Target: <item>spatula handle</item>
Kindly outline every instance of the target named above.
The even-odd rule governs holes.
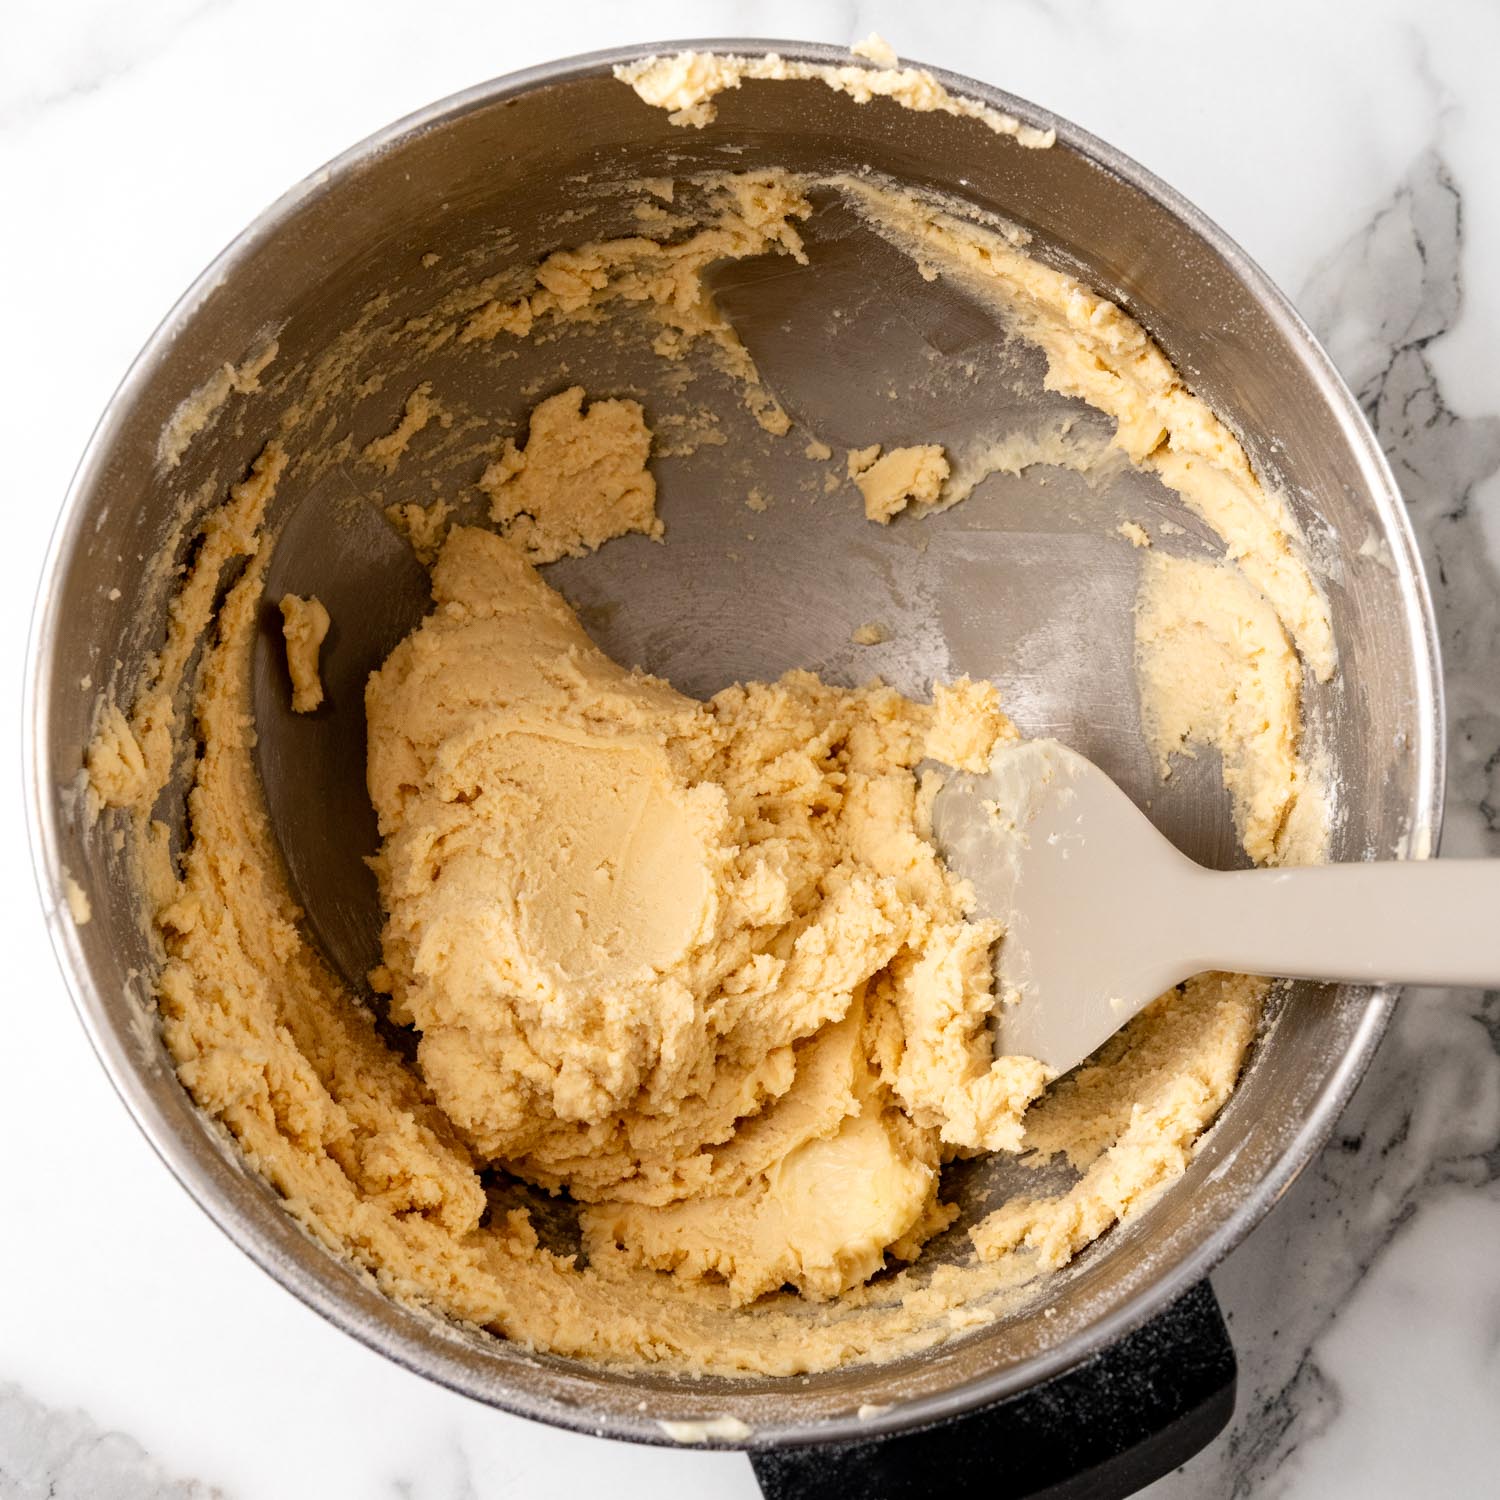
[[[1500,986],[1500,860],[1445,860],[1384,862],[1228,872],[1203,872],[1188,882],[1199,949],[1192,956],[1198,968],[1329,981],[1381,982],[1490,987]]]

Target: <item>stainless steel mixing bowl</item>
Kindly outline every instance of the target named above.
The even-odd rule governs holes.
[[[716,1382],[617,1372],[535,1354],[393,1304],[305,1236],[187,1099],[149,1022],[150,949],[107,825],[82,820],[77,786],[95,698],[79,681],[131,670],[160,637],[161,601],[142,565],[161,546],[178,500],[241,473],[274,421],[275,390],[237,396],[168,476],[158,469],[158,435],[183,397],[274,332],[280,370],[312,358],[381,289],[394,291],[389,316],[420,313],[442,287],[635,222],[611,185],[632,178],[774,164],[821,173],[872,168],[903,183],[939,190],[1025,227],[1039,256],[1070,268],[1131,311],[1242,438],[1259,470],[1284,488],[1326,578],[1341,662],[1337,680],[1310,693],[1310,731],[1336,767],[1336,859],[1429,848],[1440,816],[1443,745],[1437,646],[1416,550],[1393,480],[1347,389],[1289,304],[1234,244],[1166,186],[1086,132],[976,82],[939,74],[946,87],[1058,132],[1054,149],[1028,151],[969,120],[853,101],[815,82],[751,84],[723,96],[712,128],[682,131],[611,78],[611,65],[656,48],[572,59],[480,86],[399,122],[319,171],[271,207],[202,275],[147,345],[108,408],[80,465],[44,569],[27,687],[28,789],[38,869],[58,951],[81,1016],[120,1094],[171,1171],[245,1252],[325,1317],[412,1370],[510,1411],[611,1436],[661,1441],[659,1422],[732,1414],[749,1424],[748,1446],[877,1436],[998,1401],[1076,1365],[1167,1307],[1249,1231],[1323,1142],[1378,1043],[1393,1000],[1389,990],[1293,988],[1278,1000],[1235,1095],[1180,1183],[1047,1284],[1048,1318],[1018,1313],[911,1360],[788,1381]],[[1189,532],[1161,544],[1202,551],[1209,539],[1166,491],[1130,474],[1102,487],[1062,474],[992,479],[963,507],[911,525],[868,527],[850,496],[809,499],[800,443],[778,445],[747,430],[726,446],[659,461],[668,547],[630,538],[553,571],[605,647],[696,693],[803,664],[843,678],[878,670],[907,691],[926,692],[934,670],[994,676],[1024,731],[1058,734],[1105,764],[1192,853],[1226,863],[1234,858],[1224,800],[1208,758],[1158,786],[1141,741],[1131,670],[1130,617],[1139,558],[1112,531],[1122,515],[1177,518]],[[795,405],[910,378],[828,340],[790,337],[787,348],[757,348]],[[519,388],[558,356],[532,350],[508,367],[451,343],[420,366],[441,390],[494,417],[517,418],[530,404]],[[327,415],[361,441],[388,428],[410,382],[399,370],[377,397],[343,396]],[[425,497],[442,455],[405,465],[386,498]],[[66,871],[88,892],[94,920],[75,927],[61,898]],[[627,351],[588,383],[628,388],[639,373]],[[862,652],[849,634],[870,618],[891,628],[890,644]],[[870,440],[933,435],[900,432],[902,402],[881,397],[891,417]],[[1021,418],[1054,398],[995,387]],[[813,62],[847,61],[833,50],[796,44],[778,50]],[[1372,533],[1387,542],[1395,566],[1379,567],[1360,547]],[[782,509],[760,517],[743,506],[752,482]]]

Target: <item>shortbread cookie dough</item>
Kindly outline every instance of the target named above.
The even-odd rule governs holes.
[[[884,525],[911,503],[930,504],[937,500],[950,473],[949,461],[940,445],[918,445],[892,449],[883,453],[880,444],[848,453],[847,472],[863,495],[866,518]]]
[[[940,686],[930,708],[883,689],[837,690],[804,673],[726,691],[704,705],[608,660],[511,543],[469,527],[451,534],[434,569],[435,612],[369,683],[370,789],[385,840],[377,868],[387,920],[377,986],[392,995],[392,1015],[421,1032],[417,1061],[438,1105],[478,1156],[588,1204],[584,1234],[682,1276],[716,1273],[741,1301],[788,1283],[825,1297],[867,1278],[899,1242],[907,1257],[952,1215],[936,1203],[942,1149],[1016,1149],[1022,1111],[1047,1078],[1032,1060],[990,1057],[992,922],[967,920],[967,896],[922,836],[927,799],[912,768],[929,755],[975,770],[1013,733],[988,682]]]
[[[319,654],[331,622],[327,609],[316,597],[304,598],[286,593],[279,602],[288,667],[292,688],[292,707],[295,712],[306,713],[316,710],[323,702],[324,694],[319,668]]]
[[[193,441],[216,422],[222,410],[233,396],[254,393],[260,389],[260,378],[274,361],[278,352],[278,344],[272,339],[237,365],[226,362],[201,386],[180,403],[162,429],[157,448],[157,461],[165,471],[175,468]]]
[[[928,70],[902,67],[890,46],[874,34],[852,50],[877,66],[815,64],[786,59],[774,54],[759,57],[697,52],[651,57],[615,68],[615,76],[630,85],[644,102],[668,111],[672,124],[704,128],[717,117],[715,97],[750,80],[815,80],[864,104],[877,97],[890,98],[906,108],[923,112],[938,111],[979,121],[998,134],[1010,136],[1025,147],[1046,149],[1055,143],[1055,132],[1021,124],[1015,117],[976,101],[950,94]]]
[[[361,455],[364,461],[386,476],[393,473],[413,440],[435,420],[450,427],[452,419],[435,400],[430,382],[423,382],[408,395],[397,423],[388,433],[374,439],[365,446]]]
[[[585,392],[576,385],[542,402],[529,416],[529,434],[523,447],[508,439],[499,458],[485,470],[478,484],[490,499],[490,516],[531,562],[541,564],[593,550],[607,540],[635,531],[660,540],[664,526],[655,513],[656,483],[647,466],[651,442],[640,403],[626,399],[599,400],[584,410]]]
[[[1299,755],[1300,663],[1271,605],[1240,573],[1225,564],[1154,554],[1144,560],[1144,583],[1137,611],[1136,633],[1143,726],[1163,777],[1170,776],[1173,758],[1209,746],[1220,752],[1240,843],[1256,862],[1275,862],[1289,851],[1303,855],[1308,831],[1295,813],[1310,776]]]
[[[267,509],[287,476],[363,454],[366,472],[394,475],[446,392],[414,370],[388,448],[328,430],[331,391],[286,373],[286,412],[253,466],[181,535],[184,569],[164,553],[163,638],[140,682],[104,702],[88,759],[90,801],[128,830],[162,963],[155,985],[161,1030],[184,1085],[318,1240],[369,1272],[390,1295],[554,1354],[729,1374],[792,1374],[919,1350],[1001,1315],[1027,1281],[1064,1263],[1179,1175],[1235,1084],[1267,990],[1264,981],[1209,974],[1160,1000],[1065,1081],[1025,1059],[990,1055],[992,923],[980,921],[927,838],[937,766],[975,769],[1015,733],[988,681],[938,682],[925,702],[880,685],[834,686],[803,670],[696,700],[603,654],[535,565],[666,536],[658,512],[650,398],[573,380],[487,443],[450,487],[390,507],[433,570],[433,610],[369,682],[369,786],[383,841],[376,868],[386,919],[373,992],[416,1042],[414,1063],[384,1042],[367,1001],[327,968],[288,889],[253,767],[250,665],[270,548]],[[1157,473],[1224,542],[1224,561],[1189,562],[1149,550],[1138,634],[1145,714],[1163,769],[1203,745],[1221,750],[1244,845],[1265,860],[1316,855],[1321,798],[1301,744],[1301,672],[1334,670],[1327,614],[1283,502],[1260,485],[1239,447],[1131,319],[1005,236],[863,179],[830,183],[933,274],[962,276],[1047,357],[1049,383],[1110,415],[1120,459]],[[509,347],[578,327],[643,340],[674,373],[696,349],[736,383],[767,444],[791,426],[700,279],[716,260],[772,253],[798,258],[811,181],[765,170],[642,192],[698,219],[674,238],[594,239],[451,294],[410,336],[468,351],[501,374]],[[968,492],[941,447],[863,454],[855,475],[872,519],[906,526]],[[1011,1195],[956,1226],[950,1164],[981,1151],[1073,1165],[1076,1183]],[[182,766],[192,778],[179,852],[156,810]],[[357,328],[325,378],[354,379]],[[828,445],[805,433],[787,437],[814,462],[831,461]]]

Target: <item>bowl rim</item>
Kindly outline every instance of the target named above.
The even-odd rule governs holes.
[[[787,40],[710,37],[623,46],[558,59],[478,83],[405,115],[363,139],[303,178],[255,217],[200,273],[149,337],[111,397],[82,453],[47,546],[29,627],[22,697],[22,773],[33,868],[55,956],[85,1032],[117,1093],[161,1160],[204,1212],[252,1261],[329,1322],[412,1372],[493,1407],[577,1431],[661,1445],[670,1441],[650,1415],[624,1416],[548,1399],[477,1377],[472,1368],[431,1342],[422,1343],[360,1314],[354,1298],[310,1273],[204,1165],[204,1145],[177,1134],[148,1088],[144,1072],[95,989],[65,898],[58,788],[50,774],[44,730],[50,719],[50,646],[59,620],[58,581],[85,533],[86,506],[132,405],[162,356],[234,269],[303,209],[367,162],[465,114],[545,86],[609,75],[616,66],[685,51],[784,58],[805,63],[863,66],[841,46]],[[1105,141],[1032,103],[979,81],[936,67],[926,69],[951,94],[981,103],[1042,130],[1163,206],[1224,261],[1289,341],[1303,350],[1309,371],[1351,443],[1391,551],[1414,645],[1415,763],[1409,846],[1419,856],[1437,851],[1444,802],[1446,728],[1439,642],[1433,604],[1409,516],[1389,465],[1355,398],[1329,356],[1287,297],[1228,234],[1174,189]],[[1119,1306],[1053,1348],[945,1390],[902,1402],[879,1417],[834,1416],[809,1425],[786,1421],[760,1425],[743,1437],[715,1440],[712,1446],[757,1449],[783,1445],[863,1441],[933,1423],[1020,1394],[1088,1360],[1168,1307],[1223,1259],[1271,1209],[1326,1141],[1386,1030],[1399,988],[1373,988],[1342,1057],[1306,1110],[1300,1129],[1232,1214],[1213,1226],[1181,1261],[1126,1297]],[[732,1385],[705,1384],[705,1415],[733,1401]]]

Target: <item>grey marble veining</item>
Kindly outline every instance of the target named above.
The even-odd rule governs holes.
[[[1474,491],[1500,469],[1500,413],[1460,417],[1447,400],[1427,352],[1452,329],[1463,312],[1463,195],[1438,151],[1425,151],[1370,223],[1321,268],[1301,302],[1355,391],[1391,463],[1415,526],[1435,603],[1442,640],[1450,735],[1448,833],[1464,852],[1500,854],[1500,842],[1475,842],[1475,834],[1500,835],[1500,574],[1488,552]]]
[[[102,1430],[84,1411],[51,1409],[14,1383],[0,1384],[0,1496],[5,1500],[217,1500],[224,1492],[194,1480],[176,1480],[133,1438],[121,1432]]]
[[[33,127],[53,110],[119,81],[154,55],[176,42],[184,29],[227,0],[170,0],[163,5],[123,8],[90,15],[76,15],[69,6],[56,7],[63,32],[56,47],[42,49],[16,48],[17,53],[32,59],[47,57],[53,66],[32,66],[0,92],[0,129]]]

